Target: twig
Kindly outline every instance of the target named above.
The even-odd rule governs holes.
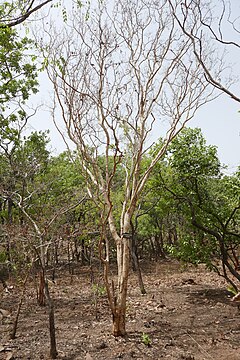
[[[215,360],[209,353],[207,353],[201,345],[188,333],[187,334],[199,347],[206,356],[210,359]]]

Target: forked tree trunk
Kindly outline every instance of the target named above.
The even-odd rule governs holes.
[[[113,315],[113,334],[115,337],[122,336],[126,335],[126,304],[128,283],[130,260],[129,239],[123,236],[117,243],[117,255],[118,277],[118,283],[117,292],[115,298],[114,308]]]

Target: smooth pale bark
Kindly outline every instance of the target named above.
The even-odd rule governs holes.
[[[117,293],[115,299],[115,303],[113,315],[113,335],[117,337],[118,336],[124,336],[126,333],[126,302],[127,296],[128,282],[130,263],[129,239],[123,236],[117,243],[117,255],[118,277],[118,284]]]

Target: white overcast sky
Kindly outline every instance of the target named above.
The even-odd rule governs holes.
[[[234,172],[240,164],[240,104],[223,94],[216,100],[202,107],[197,113],[194,119],[188,125],[192,127],[200,127],[208,144],[216,145],[218,149],[218,155],[221,163],[227,165],[229,169],[229,172]],[[61,137],[54,126],[51,118],[51,114],[47,111],[39,110],[37,115],[32,118],[29,123],[29,130],[50,130],[51,144],[51,148],[54,154],[60,153],[65,150],[65,145]],[[40,91],[35,98],[34,102],[46,104],[50,97],[50,87],[45,76],[41,75],[40,87]],[[240,77],[240,49],[235,50],[231,47],[230,49],[228,58],[233,65],[234,73]],[[240,0],[231,0],[233,9],[236,16],[240,16]],[[240,97],[240,84],[238,83],[234,85],[234,90]],[[232,37],[232,34],[228,36]],[[159,134],[159,137],[163,134]]]

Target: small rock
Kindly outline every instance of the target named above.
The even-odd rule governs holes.
[[[7,310],[3,309],[0,308],[0,313],[1,313],[3,318],[8,317],[12,314]]]
[[[85,359],[88,360],[93,360],[92,356],[88,353],[87,352]]]
[[[7,353],[7,356],[5,360],[9,360],[13,359],[13,353],[9,353],[8,355]]]
[[[106,343],[103,341],[101,343],[96,346],[96,348],[102,350],[100,349],[104,349],[108,347]]]
[[[182,284],[185,285],[196,285],[196,282],[191,278],[183,280],[182,279]]]

